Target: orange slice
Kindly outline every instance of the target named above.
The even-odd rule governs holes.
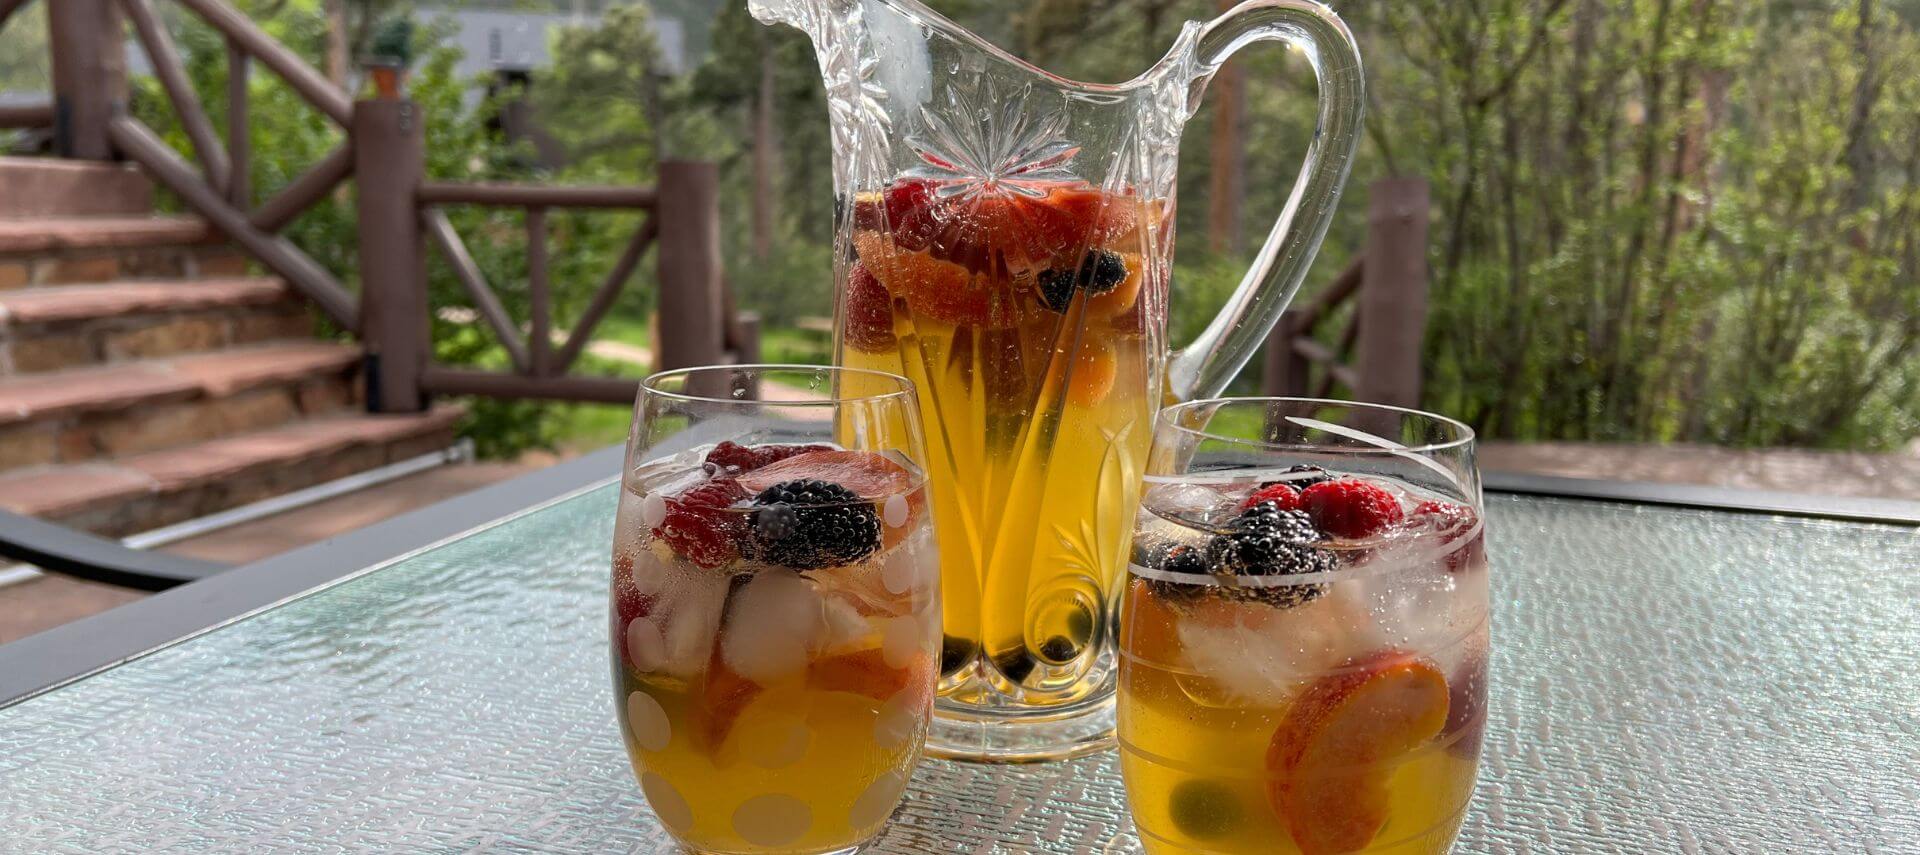
[[[1391,808],[1386,784],[1396,762],[1437,736],[1448,718],[1449,693],[1446,679],[1431,663],[1397,651],[1384,651],[1353,662],[1350,669],[1324,677],[1299,695],[1272,737],[1267,757],[1268,768],[1275,776],[1268,789],[1272,806],[1304,855],[1332,855],[1363,850],[1387,823]]]
[[[915,314],[946,323],[1003,330],[1017,325],[1024,315],[1019,298],[1010,281],[989,275],[977,275],[964,266],[937,258],[928,252],[902,250],[885,236],[875,232],[856,232],[853,239],[860,262],[889,292],[906,300],[909,310]]]

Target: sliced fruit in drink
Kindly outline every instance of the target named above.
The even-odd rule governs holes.
[[[810,663],[808,674],[808,687],[816,690],[854,693],[879,701],[884,701],[913,685],[929,678],[930,656],[917,657],[905,667],[895,668],[888,664],[880,647],[861,650],[822,658]]]
[[[696,747],[710,755],[714,754],[726,740],[741,713],[764,689],[761,685],[731,670],[717,645],[698,687],[692,739]]]
[[[1402,759],[1438,735],[1448,718],[1449,694],[1446,677],[1426,661],[1398,651],[1384,651],[1353,663],[1347,670],[1325,676],[1301,692],[1274,733],[1267,754],[1268,769],[1274,776],[1268,790],[1271,805],[1305,855],[1329,855],[1359,851],[1369,845],[1389,819],[1391,804],[1386,783]]]
[[[854,240],[860,262],[892,295],[904,298],[913,315],[945,323],[994,329],[1005,329],[1017,325],[1025,314],[1010,280],[1000,276],[976,272],[960,264],[943,260],[925,252],[912,252],[897,246],[884,236],[873,233],[856,233]]]

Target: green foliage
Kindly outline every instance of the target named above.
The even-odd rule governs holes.
[[[1425,176],[1432,188],[1426,405],[1469,420],[1490,437],[1890,448],[1920,433],[1920,195],[1920,3],[1739,4],[1730,0],[1496,0],[1470,8],[1444,0],[1357,0],[1339,7],[1361,40],[1371,87],[1368,131],[1347,193],[1303,299],[1332,278],[1364,244],[1367,184],[1383,175]],[[571,156],[567,167],[548,172],[486,130],[488,110],[464,111],[445,49],[425,50],[412,89],[429,119],[429,173],[438,178],[650,183],[656,157],[708,158],[722,165],[722,251],[739,304],[767,319],[767,351],[810,352],[803,337],[779,333],[800,317],[830,315],[833,206],[827,112],[810,44],[794,30],[760,26],[737,1],[665,0],[651,6],[683,23],[696,67],[682,77],[661,77],[644,4],[615,7],[595,26],[562,32],[532,90],[542,124]],[[1170,342],[1188,342],[1231,291],[1287,193],[1314,129],[1312,74],[1298,54],[1257,48],[1234,60],[1245,75],[1241,216],[1219,251],[1209,248],[1210,131],[1223,99],[1212,94],[1189,124],[1180,169],[1179,231]],[[1183,21],[1214,17],[1219,4],[1197,0],[1037,0],[1014,9],[982,0],[944,0],[937,7],[1039,65],[1077,79],[1116,81],[1134,77],[1170,46]],[[253,80],[254,186],[270,192],[340,142],[340,134],[264,73]],[[636,223],[630,215],[555,212],[551,215],[556,318],[574,318]],[[447,211],[513,317],[526,318],[524,219],[518,211],[456,208]],[[498,450],[545,443],[584,422],[578,411],[476,401],[474,435],[498,438]],[[327,201],[293,225],[289,237],[349,282],[353,268],[351,198]],[[486,327],[444,311],[434,321],[438,360],[504,366],[505,355]],[[250,11],[279,6],[267,28],[311,60],[325,40],[318,0],[252,1]],[[197,89],[221,123],[222,44],[189,24],[179,31]],[[612,338],[638,338],[654,283],[639,274],[613,312]],[[187,151],[152,81],[137,81],[134,110]],[[468,306],[462,288],[436,259],[430,273],[435,307]],[[766,106],[777,134],[755,161],[756,110]],[[358,21],[370,21],[396,4],[364,3]],[[1257,361],[1235,390],[1256,388]],[[442,43],[431,27],[415,43]]]
[[[396,15],[383,20],[374,31],[368,46],[368,56],[370,60],[400,67],[411,67],[414,54],[414,23],[410,15]]]

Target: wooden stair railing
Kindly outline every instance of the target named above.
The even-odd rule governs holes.
[[[719,257],[716,172],[710,163],[660,163],[659,188],[460,184],[424,181],[424,116],[412,101],[355,100],[225,0],[173,0],[224,38],[228,71],[226,128],[217,130],[194,91],[179,52],[152,0],[60,0],[47,6],[56,87],[54,103],[0,111],[0,127],[53,123],[59,155],[106,161],[117,153],[132,160],[247,253],[288,282],[366,347],[369,409],[381,412],[418,412],[434,393],[629,402],[637,384],[630,380],[566,376],[649,248],[655,248],[660,288],[657,355],[660,368],[752,359],[757,353],[757,321],[734,313]],[[633,209],[648,214],[558,348],[553,345],[545,212],[554,207]],[[257,206],[249,183],[248,78],[255,63],[272,72],[313,109],[342,129],[343,142]],[[450,204],[504,205],[527,210],[531,312],[524,339],[441,209]],[[432,365],[425,258],[429,241],[443,255],[509,356],[512,372],[487,372]],[[358,296],[279,232],[356,174],[360,260]],[[192,158],[184,158],[125,108],[124,18],[188,139]],[[30,0],[0,0],[1,23]]]
[[[1420,405],[1428,281],[1426,256],[1430,189],[1423,179],[1389,178],[1369,185],[1368,222],[1364,251],[1308,304],[1287,309],[1267,342],[1263,367],[1263,395],[1330,398],[1338,385],[1356,400],[1412,408]],[[1353,307],[1332,347],[1316,336],[1316,331],[1349,304]]]

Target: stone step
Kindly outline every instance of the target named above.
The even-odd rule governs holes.
[[[311,336],[315,325],[304,303],[280,280],[262,277],[189,280],[130,280],[98,284],[0,291],[0,377],[212,350],[228,346]]]
[[[26,254],[88,250],[190,245],[219,241],[219,234],[207,223],[195,216],[148,216],[80,217],[49,217],[0,221],[0,254]]]
[[[0,291],[51,285],[109,282],[122,279],[168,277],[180,278],[248,276],[253,266],[245,255],[225,243],[203,221],[190,217],[96,217],[0,220]]]
[[[33,465],[70,464],[170,448],[346,411],[361,402],[357,372],[361,353],[351,345],[303,341],[222,350],[186,357],[0,378],[0,471]]]
[[[0,157],[0,218],[144,215],[152,212],[153,186],[151,181],[133,165],[31,157]]]
[[[342,415],[312,419],[170,449],[87,463],[33,467],[0,473],[0,508],[110,535],[123,535],[179,522],[437,450],[451,444],[461,411],[456,407],[441,407],[416,415]]]

